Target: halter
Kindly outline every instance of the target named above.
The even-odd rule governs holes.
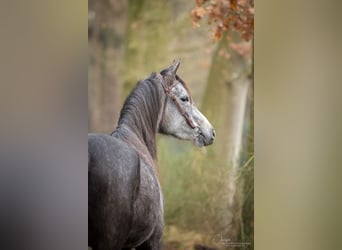
[[[163,120],[166,108],[167,102],[168,97],[172,98],[171,99],[175,104],[181,114],[185,119],[188,125],[193,129],[197,128],[196,127],[196,126],[192,121],[190,118],[188,113],[182,108],[177,99],[175,95],[173,94],[172,89],[174,87],[179,83],[175,82],[170,86],[167,85],[164,80],[164,79],[165,78],[158,74],[158,76],[162,78],[161,80],[162,86],[166,95],[164,105],[162,114],[160,120],[161,121]],[[178,77],[177,81],[178,80],[182,80]]]

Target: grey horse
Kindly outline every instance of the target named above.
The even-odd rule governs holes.
[[[157,250],[162,248],[162,237],[164,222],[163,198],[160,184],[157,175],[156,165],[157,159],[156,136],[158,132],[185,140],[190,140],[200,147],[212,144],[215,137],[215,131],[206,118],[196,107],[185,83],[176,73],[181,62],[175,60],[169,67],[159,73],[153,73],[146,79],[139,81],[126,100],[122,108],[117,128],[111,135],[101,134],[88,134],[88,231],[89,245],[93,250],[146,249]]]

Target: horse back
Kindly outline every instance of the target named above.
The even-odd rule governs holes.
[[[89,244],[95,247],[92,249],[115,249],[124,243],[132,225],[133,205],[138,192],[140,177],[140,165],[139,158],[136,152],[124,142],[112,136],[101,134],[88,134],[88,186]],[[111,246],[101,246],[105,242],[110,242]]]

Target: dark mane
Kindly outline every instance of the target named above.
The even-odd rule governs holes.
[[[157,155],[156,148],[156,135],[158,128],[158,116],[162,105],[160,95],[160,86],[161,84],[155,73],[152,73],[149,78],[139,81],[126,100],[121,111],[117,129],[112,133],[123,139],[127,139],[126,133],[119,128],[128,127],[139,139],[142,142],[146,145],[153,159],[156,159]]]

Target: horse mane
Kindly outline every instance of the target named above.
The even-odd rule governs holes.
[[[152,73],[149,77],[143,80],[139,81],[135,87],[128,96],[125,101],[122,109],[120,115],[117,128],[113,133],[122,139],[128,141],[128,136],[127,131],[120,130],[121,127],[128,127],[139,139],[139,140],[145,144],[153,159],[157,159],[156,140],[156,135],[158,128],[158,117],[162,106],[160,93],[161,89],[161,83],[155,73]],[[130,139],[129,142],[137,147]]]

